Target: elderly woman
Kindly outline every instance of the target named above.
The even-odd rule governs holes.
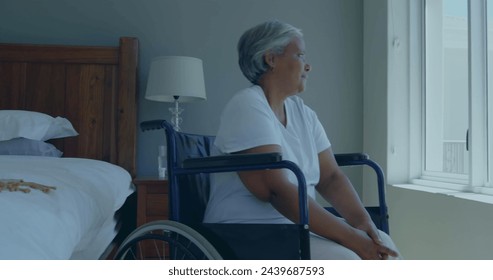
[[[312,259],[385,259],[399,256],[389,236],[378,230],[363,206],[350,182],[337,165],[327,136],[315,112],[305,105],[302,99],[295,95],[304,91],[310,67],[305,60],[305,48],[303,36],[300,30],[288,24],[277,21],[269,21],[251,28],[243,34],[238,43],[239,65],[244,75],[253,85],[237,93],[229,102],[222,113],[220,127],[214,143],[221,153],[258,153],[281,152],[284,159],[295,162],[302,170],[306,178],[309,197],[309,217],[311,234],[310,238]],[[223,223],[291,223],[298,220],[297,181],[291,173],[284,170],[264,170],[233,173],[222,173],[213,175],[210,198],[206,211],[204,222]],[[314,200],[315,190],[334,207],[345,219],[338,218],[327,211]]]

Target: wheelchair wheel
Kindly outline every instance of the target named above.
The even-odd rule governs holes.
[[[124,241],[115,256],[115,259],[126,260],[136,260],[153,259],[164,260],[168,259],[173,260],[221,260],[222,258],[215,248],[201,235],[193,229],[183,224],[177,222],[165,220],[154,221],[141,226],[132,232]]]

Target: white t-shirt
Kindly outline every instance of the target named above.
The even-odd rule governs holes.
[[[281,147],[283,159],[289,160],[297,164],[303,172],[307,183],[308,195],[315,197],[314,186],[318,183],[320,174],[319,170],[318,153],[330,147],[330,143],[322,126],[317,117],[315,112],[305,105],[300,97],[294,96],[286,99],[284,104],[287,118],[287,123],[286,127],[277,119],[269,105],[261,87],[255,85],[241,91],[234,96],[225,107],[221,117],[219,130],[214,143],[220,154],[232,153],[259,146],[276,144]],[[205,213],[204,222],[215,223],[292,223],[279,212],[269,203],[259,200],[244,186],[236,172],[229,173],[216,173],[211,175],[211,189],[209,202]],[[297,185],[297,179],[291,171],[287,170],[288,177],[291,182]]]

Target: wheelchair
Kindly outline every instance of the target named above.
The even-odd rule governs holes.
[[[175,260],[240,259],[246,260],[267,259],[275,260],[290,259],[310,259],[307,195],[305,179],[300,169],[293,162],[282,159],[282,155],[276,153],[212,156],[214,136],[206,136],[175,131],[166,120],[155,120],[141,123],[142,131],[161,129],[165,129],[168,153],[169,214],[171,220],[150,222],[136,229],[125,239],[115,255],[115,259],[171,259]],[[269,169],[279,169],[284,168],[291,170],[298,180],[299,214],[300,222],[292,224],[247,224],[203,223],[202,221],[209,195],[209,177],[211,173]],[[377,227],[384,232],[389,233],[388,216],[384,188],[384,176],[380,167],[365,154],[356,153],[352,154],[336,154],[335,157],[339,166],[365,165],[371,167],[376,173],[378,189],[379,205],[366,208]],[[339,215],[333,208],[327,207],[327,211]]]

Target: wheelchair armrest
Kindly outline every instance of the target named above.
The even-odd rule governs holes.
[[[247,166],[252,165],[267,164],[279,162],[282,160],[282,155],[279,153],[262,153],[258,154],[238,154],[228,155],[214,156],[198,158],[193,158],[185,159],[182,163],[182,167],[187,169],[206,168],[212,168],[230,166]]]
[[[335,154],[335,158],[339,166],[350,166],[365,165],[371,167],[375,173],[377,177],[378,196],[379,202],[378,212],[381,217],[385,217],[378,223],[380,224],[379,229],[387,233],[389,232],[387,216],[387,208],[385,198],[385,188],[384,175],[383,171],[379,165],[375,161],[371,160],[367,154],[363,153],[351,153],[347,154]]]
[[[256,154],[239,154],[215,156],[198,158],[190,158],[182,161],[181,168],[178,168],[174,171],[180,175],[203,173],[232,172],[271,169],[288,169],[292,171],[298,180],[298,184],[299,216],[300,218],[299,223],[308,227],[308,215],[306,182],[305,178],[300,168],[293,162],[286,160],[282,160],[282,155],[279,153],[260,153]]]
[[[361,164],[360,162],[364,161],[369,160],[369,158],[368,154],[364,153],[347,153],[345,154],[336,154],[334,155],[337,162],[340,166],[354,165]]]

